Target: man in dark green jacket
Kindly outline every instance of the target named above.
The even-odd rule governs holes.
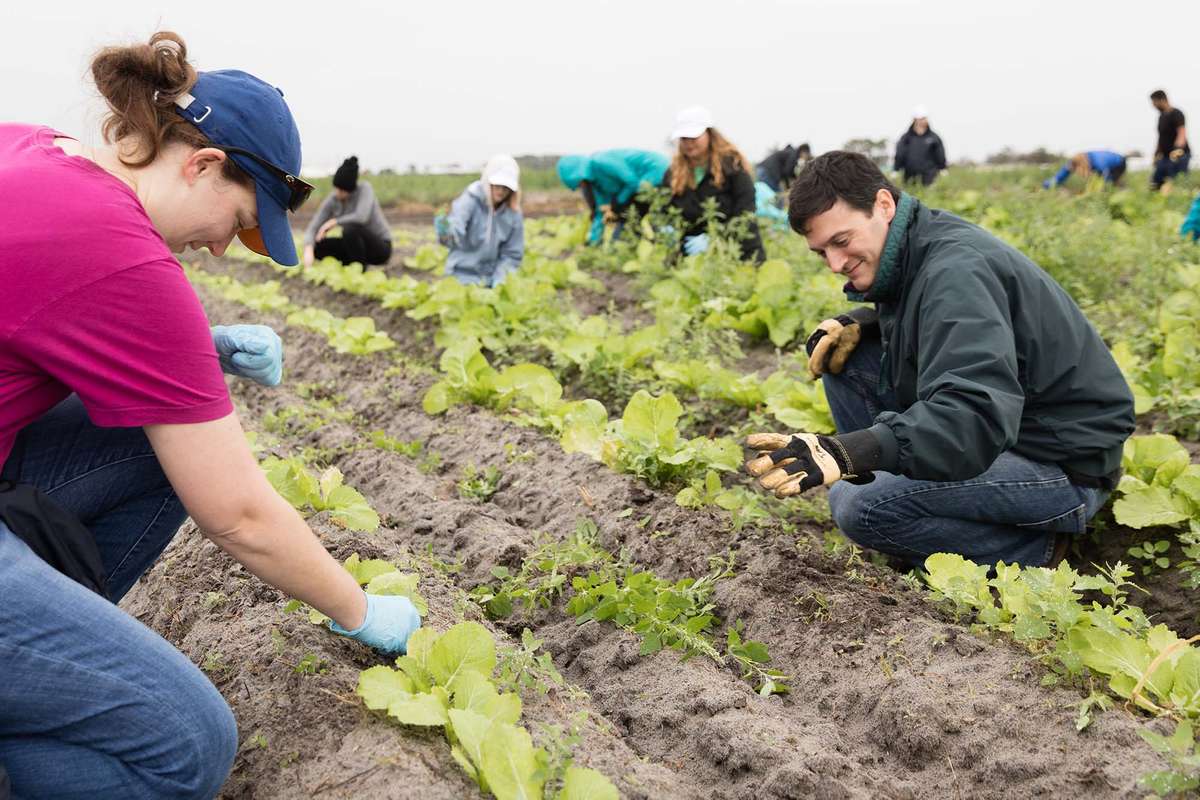
[[[754,434],[747,443],[760,454],[747,465],[763,486],[785,496],[828,484],[834,521],[857,543],[917,563],[933,552],[956,552],[984,564],[1001,560],[1033,566],[1057,563],[1118,481],[1123,443],[1134,429],[1133,396],[1103,341],[1066,292],[1032,261],[987,232],[944,211],[929,209],[891,185],[869,158],[835,151],[818,158],[798,177],[790,195],[789,221],[834,273],[847,277],[846,295],[875,305],[822,323],[809,339],[810,371],[822,378],[838,432],[837,436]]]

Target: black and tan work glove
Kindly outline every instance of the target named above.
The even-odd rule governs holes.
[[[1181,159],[1185,154],[1185,149],[1177,147],[1171,150],[1168,157],[1170,161],[1175,162]]]
[[[864,336],[869,333],[873,336],[878,324],[878,318],[874,308],[862,307],[845,314],[822,321],[809,337],[806,343],[806,350],[809,356],[808,367],[811,376],[816,380],[826,373],[840,374],[847,360]]]
[[[766,433],[750,434],[745,442],[748,447],[758,451],[758,456],[746,463],[748,474],[758,478],[761,486],[782,498],[799,494],[818,486],[829,485],[843,479],[858,483],[870,482],[874,477],[871,471],[878,466],[881,456],[879,444],[871,432],[865,430],[839,436],[830,436],[807,433],[792,434]]]

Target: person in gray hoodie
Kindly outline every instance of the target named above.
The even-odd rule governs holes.
[[[440,242],[449,248],[446,273],[463,283],[492,287],[500,285],[508,275],[519,268],[524,252],[524,236],[523,219],[519,203],[519,166],[510,155],[497,155],[488,161],[479,180],[472,183],[453,201],[449,215],[435,217],[435,228]]]
[[[391,230],[370,184],[365,181],[360,182],[357,157],[351,156],[342,163],[333,177],[333,192],[323,201],[305,231],[303,261],[305,267],[317,259],[334,257],[344,264],[383,265],[389,261],[392,253]],[[339,226],[343,229],[340,237],[329,236],[330,231]]]

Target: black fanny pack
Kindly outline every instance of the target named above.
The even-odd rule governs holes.
[[[93,535],[73,514],[60,506],[44,493],[32,486],[0,479],[0,518],[15,535],[27,544],[36,555],[56,570],[103,597],[108,598],[106,572]]]

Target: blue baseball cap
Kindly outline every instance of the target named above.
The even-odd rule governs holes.
[[[239,238],[246,246],[284,266],[293,266],[299,263],[287,211],[296,211],[314,188],[300,179],[301,145],[297,126],[280,90],[243,71],[220,70],[199,73],[195,84],[175,101],[177,111],[254,179],[259,227],[239,232]]]

